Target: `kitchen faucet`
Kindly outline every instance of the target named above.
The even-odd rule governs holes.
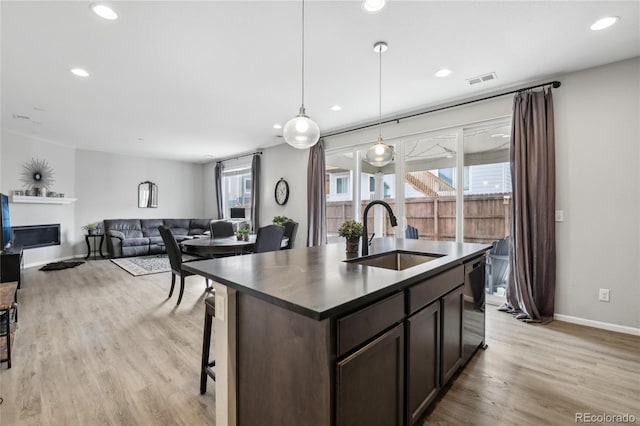
[[[377,204],[381,205],[387,209],[389,216],[390,222],[393,227],[397,226],[397,220],[389,204],[383,201],[379,200],[372,200],[365,208],[363,214],[363,235],[362,252],[362,256],[368,255],[368,250],[369,242],[368,238],[367,221],[367,215],[369,210],[372,206]]]

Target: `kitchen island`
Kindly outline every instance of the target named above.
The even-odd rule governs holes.
[[[484,255],[491,245],[383,238],[374,240],[367,260],[390,251],[433,254],[429,261],[399,270],[356,263],[359,259],[347,259],[344,244],[338,244],[193,262],[183,265],[185,269],[213,280],[216,293],[216,310],[214,343],[216,364],[216,424],[273,425],[413,424],[463,363],[465,265],[471,261],[484,264]]]

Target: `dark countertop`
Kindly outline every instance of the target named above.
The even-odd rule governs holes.
[[[370,249],[370,255],[398,249],[410,251],[446,255],[438,259],[400,271],[343,262],[347,257],[344,243],[313,247],[198,261],[182,264],[185,270],[204,276],[229,287],[306,316],[319,320],[344,314],[434,275],[477,256],[490,249],[491,244],[479,244],[386,238],[374,239]]]

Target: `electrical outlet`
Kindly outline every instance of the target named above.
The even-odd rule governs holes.
[[[600,288],[599,291],[599,301],[608,302],[610,301],[610,290],[608,289],[604,289]]]
[[[556,210],[555,213],[555,221],[558,222],[563,222],[564,220],[564,211],[562,210]]]

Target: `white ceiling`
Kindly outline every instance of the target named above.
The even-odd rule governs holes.
[[[77,148],[198,162],[204,162],[283,143],[273,123],[283,124],[297,113],[300,103],[300,41],[301,3],[297,1],[142,1],[110,2],[119,15],[118,21],[105,21],[92,13],[86,1],[1,1],[1,128]],[[306,76],[305,107],[324,133],[378,119],[378,57],[372,45],[382,39],[390,45],[383,55],[383,113],[384,117],[498,90],[640,55],[640,1],[623,1],[390,1],[387,7],[378,14],[363,13],[359,1],[306,1]],[[622,17],[617,25],[596,33],[588,28],[595,20],[610,14]],[[495,81],[469,86],[464,79],[491,72],[498,74]],[[85,80],[68,73],[76,65],[92,73]],[[449,78],[437,78],[432,75],[443,66],[455,71]],[[343,111],[330,111],[329,106],[340,104]]]

